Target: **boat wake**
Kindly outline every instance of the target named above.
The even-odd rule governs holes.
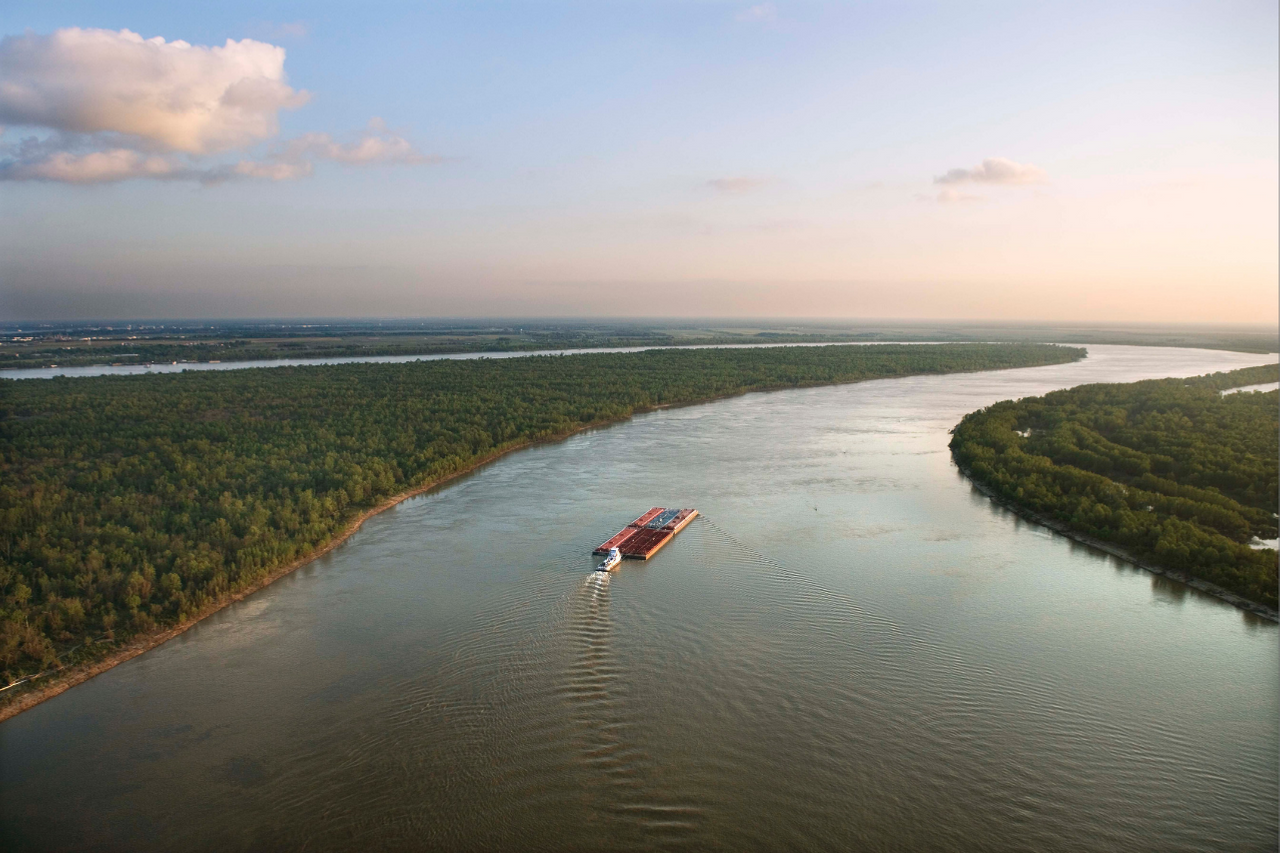
[[[585,778],[583,794],[592,813],[598,816],[600,827],[615,841],[630,836],[646,845],[687,842],[700,825],[700,810],[667,803],[651,782],[655,764],[647,751],[637,744],[636,721],[627,694],[630,680],[614,654],[614,625],[610,614],[612,574],[596,571],[585,577],[570,596],[563,624],[568,664],[559,693],[568,708],[577,746],[577,760]]]
[[[611,643],[612,626],[609,614],[611,576],[605,572],[593,572],[579,586],[572,598],[565,630],[570,652],[570,663],[560,693],[569,706],[581,749],[581,759],[588,768],[603,775],[602,781],[611,787],[626,786],[634,775],[633,754],[625,747],[625,736],[628,725],[621,696],[621,682]],[[613,799],[614,794],[603,794],[606,801]]]

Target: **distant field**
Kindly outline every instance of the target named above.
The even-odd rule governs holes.
[[[467,323],[422,321],[220,322],[193,323],[111,323],[45,324],[27,328],[15,323],[0,327],[0,368],[72,367],[108,363],[136,364],[193,361],[227,361],[420,355],[496,351],[763,343],[797,343],[894,341],[911,342],[1031,342],[1195,347],[1250,352],[1274,352],[1280,349],[1280,332],[1263,327],[1123,326],[1049,326],[945,323],[859,324],[786,323],[759,324],[604,321]]]

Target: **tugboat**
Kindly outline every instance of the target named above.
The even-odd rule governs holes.
[[[622,560],[622,554],[619,548],[615,547],[609,549],[608,553],[604,560],[596,567],[596,572],[607,572],[611,571],[619,565]]]

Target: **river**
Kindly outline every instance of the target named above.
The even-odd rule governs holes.
[[[762,394],[660,412],[516,453],[374,518],[342,547],[159,647],[0,725],[0,846],[7,850],[470,850],[519,849],[1195,851],[1276,849],[1280,736],[1280,632],[1276,625],[1022,521],[976,492],[949,460],[947,431],[966,413],[990,403],[1090,382],[1191,375],[1267,362],[1275,357],[1185,349],[1093,346],[1082,363],[988,373],[916,377]],[[649,563],[626,563],[606,582],[592,579],[590,549],[651,505],[697,507],[703,514]]]
[[[103,375],[141,375],[159,373],[179,373],[189,371],[221,370],[358,363],[405,363],[419,361],[486,359],[500,359],[547,355],[569,355],[589,353],[620,353],[639,352],[654,349],[761,348],[791,346],[822,346],[845,345],[872,346],[897,344],[902,342],[873,341],[869,342],[817,343],[774,343],[692,345],[683,347],[649,346],[535,350],[489,351],[434,354],[412,354],[406,355],[288,358],[264,360],[142,363],[136,364],[121,363],[31,368],[0,368],[0,379],[43,379],[59,377],[83,377]],[[935,345],[942,342],[908,342]]]

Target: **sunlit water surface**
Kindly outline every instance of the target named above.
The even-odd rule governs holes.
[[[459,482],[376,517],[343,547],[159,648],[0,725],[0,845],[7,849],[229,850],[518,849],[1203,851],[1276,849],[1280,712],[1278,626],[1022,522],[972,489],[949,460],[947,431],[966,413],[989,403],[1089,382],[1204,373],[1264,362],[1269,357],[1194,350],[1092,346],[1081,364],[760,394],[659,413],[512,455]],[[695,506],[704,514],[647,564],[628,563],[606,581],[592,578],[590,549],[650,505]]]

